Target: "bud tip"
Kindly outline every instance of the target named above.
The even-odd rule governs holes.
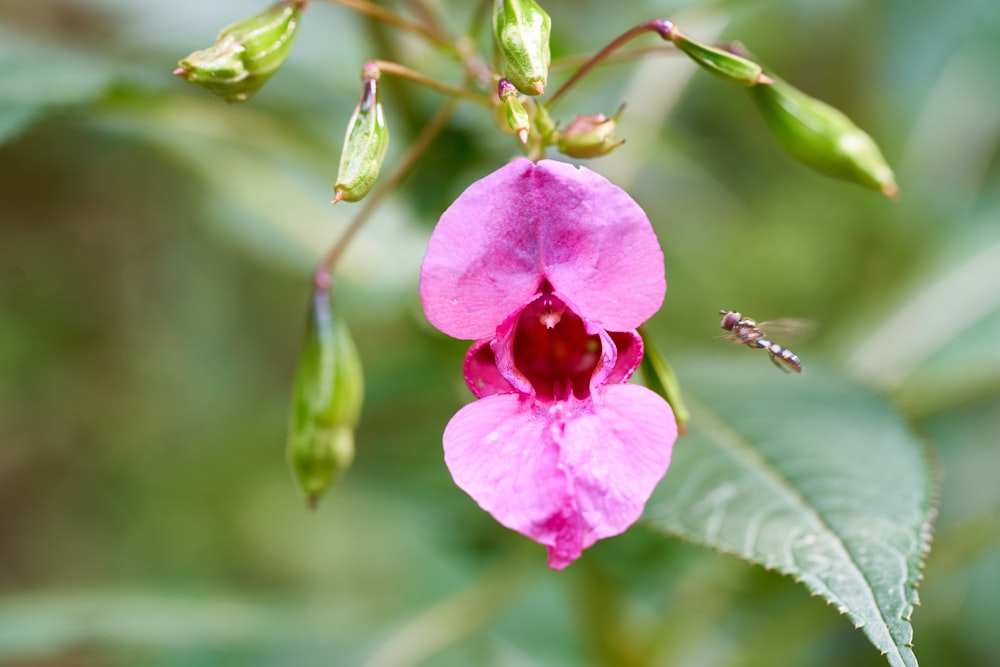
[[[759,76],[756,82],[758,84],[773,84],[775,80],[762,72]]]
[[[652,28],[665,40],[671,40],[672,34],[675,30],[675,26],[672,21],[665,19],[657,19],[651,22]]]
[[[890,199],[897,200],[900,198],[900,190],[898,186],[894,181],[890,181],[890,182],[883,184],[881,188],[881,192]]]
[[[176,76],[186,76],[189,74],[189,70],[183,66],[179,66],[171,73]]]
[[[527,144],[528,140],[528,136],[529,134],[527,128],[521,128],[517,130],[517,135],[522,144]]]
[[[332,285],[332,277],[328,266],[321,264],[316,270],[313,275],[313,287],[317,290],[325,292],[329,290]]]
[[[335,196],[331,202],[331,206],[336,204],[343,199],[344,195],[344,190],[341,188],[337,188],[335,191]]]

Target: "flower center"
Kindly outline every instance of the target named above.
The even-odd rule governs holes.
[[[566,400],[571,394],[581,399],[589,396],[591,379],[601,355],[601,344],[599,336],[587,334],[582,319],[560,299],[551,293],[551,288],[543,284],[543,295],[525,308],[518,319],[513,344],[514,364],[532,385],[538,398],[544,400]]]

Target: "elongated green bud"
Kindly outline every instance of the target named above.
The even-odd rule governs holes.
[[[762,66],[747,58],[692,40],[674,27],[669,32],[669,39],[684,53],[709,72],[725,80],[744,86],[754,86],[760,83],[770,82],[771,78],[764,74]]]
[[[546,85],[550,59],[550,17],[534,0],[494,0],[492,20],[495,39],[501,58],[505,75],[521,93],[531,96],[543,93]]]
[[[290,466],[310,505],[315,506],[321,496],[343,473],[352,462],[354,450],[354,428],[360,416],[363,394],[363,376],[358,354],[345,324],[332,311],[331,297],[328,285],[318,285],[314,290],[308,314],[305,338],[294,385],[286,450]]]
[[[527,143],[531,125],[529,113],[518,98],[517,90],[509,79],[501,78],[498,84],[498,95],[503,110],[506,129],[516,135],[522,143]]]
[[[683,434],[687,432],[686,424],[690,419],[690,414],[683,401],[679,383],[673,370],[656,348],[644,331],[640,330],[644,344],[644,354],[641,364],[644,378],[649,388],[664,398],[670,405],[673,410],[678,427],[679,432]]]
[[[804,94],[786,82],[775,77],[772,83],[759,85],[748,89],[772,133],[793,157],[827,175],[853,182],[878,191],[891,198],[897,197],[899,193],[894,174],[872,138],[858,127],[842,112],[821,101]]]
[[[224,28],[218,35],[213,46],[193,53],[180,61],[173,73],[205,88],[231,102],[242,102],[252,97],[283,63],[289,54],[298,29],[300,14],[307,4],[306,0],[282,0],[265,11]]]
[[[605,155],[624,143],[624,139],[616,142],[614,135],[618,120],[625,109],[623,104],[612,118],[605,117],[603,113],[592,115],[580,115],[576,117],[563,129],[558,132],[558,147],[559,151],[569,156],[579,158],[591,158]]]
[[[362,94],[347,127],[336,181],[334,203],[342,200],[357,201],[364,197],[372,187],[380,171],[389,142],[389,135],[383,112],[378,84],[380,72],[373,63],[367,63],[362,70]]]

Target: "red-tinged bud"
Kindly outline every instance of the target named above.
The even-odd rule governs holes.
[[[504,123],[501,127],[517,136],[522,143],[527,143],[531,126],[529,113],[518,98],[517,89],[509,79],[501,78],[498,84],[498,95],[504,118]]]
[[[295,379],[286,449],[290,466],[310,505],[315,506],[321,496],[349,468],[354,452],[354,428],[359,418],[363,399],[363,377],[359,358],[346,324],[332,312],[331,296],[328,285],[316,285],[309,308],[305,338]]]
[[[213,46],[193,53],[180,61],[173,73],[205,88],[231,102],[242,102],[253,96],[284,62],[290,51],[297,32],[301,11],[306,7],[306,0],[282,0],[265,11],[229,26],[219,33]]]
[[[340,201],[358,201],[370,191],[381,169],[389,141],[389,132],[385,121],[378,82],[381,73],[373,63],[367,63],[362,72],[362,91],[359,101],[349,122],[345,137],[335,187],[335,197],[333,203]]]
[[[830,176],[850,181],[878,191],[891,198],[897,197],[899,190],[893,173],[872,137],[856,126],[844,113],[825,103],[807,95],[775,76],[773,82],[752,87],[749,91],[771,131],[790,154],[806,164]]]
[[[503,63],[504,74],[522,94],[531,96],[544,93],[550,61],[550,17],[534,0],[494,0],[492,17],[495,41]]]
[[[616,142],[614,136],[618,121],[624,109],[623,104],[612,118],[608,118],[601,114],[576,116],[564,129],[559,130],[557,143],[559,151],[569,156],[577,158],[591,158],[605,155],[624,143],[624,139]]]

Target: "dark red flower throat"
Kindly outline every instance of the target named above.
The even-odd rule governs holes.
[[[532,385],[538,399],[550,401],[567,399],[571,394],[582,400],[590,396],[590,382],[601,356],[600,336],[587,333],[582,319],[552,292],[552,286],[545,280],[540,287],[541,296],[524,308],[517,321],[513,344],[514,365]]]

